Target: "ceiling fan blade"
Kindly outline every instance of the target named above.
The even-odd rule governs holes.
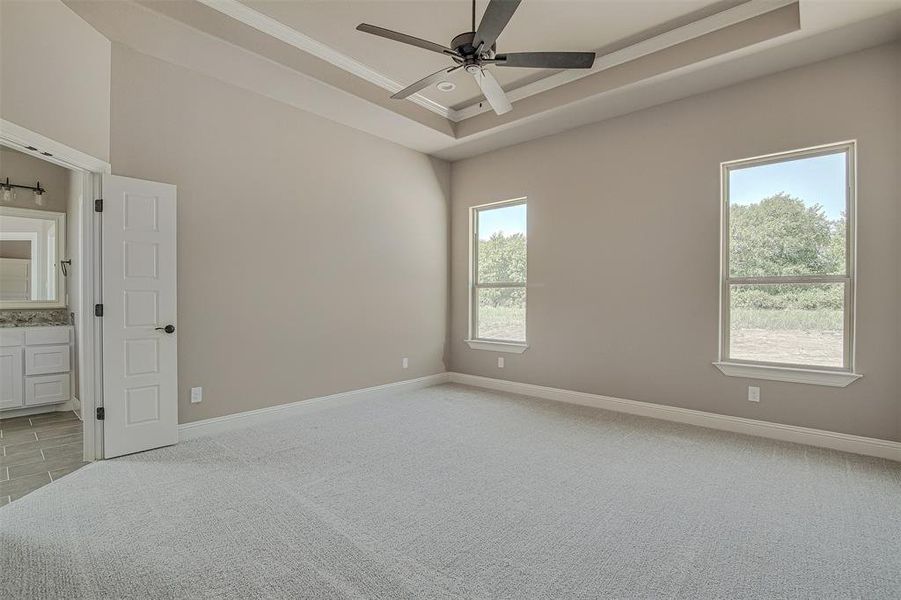
[[[369,24],[363,23],[355,27],[359,31],[382,37],[435,52],[444,54],[457,55],[455,51],[442,45],[405,34]]]
[[[491,73],[483,68],[473,74],[478,84],[486,99],[497,114],[501,115],[512,110],[512,105],[500,85]]]
[[[479,25],[473,43],[474,48],[479,48],[481,44],[486,50],[492,47],[520,4],[521,0],[490,0]]]
[[[560,69],[587,69],[592,67],[596,54],[592,52],[524,52],[518,53],[499,54],[495,57],[494,64],[501,67],[514,67]]]
[[[441,80],[448,74],[458,69],[462,68],[463,65],[457,65],[452,67],[446,68],[436,72],[414,83],[391,96],[392,99],[404,99],[428,86]]]

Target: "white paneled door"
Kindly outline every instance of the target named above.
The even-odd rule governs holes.
[[[109,458],[177,443],[177,426],[176,231],[176,187],[172,185],[104,174],[102,222],[103,362],[104,457]]]

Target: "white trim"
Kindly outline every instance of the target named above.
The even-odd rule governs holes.
[[[382,88],[393,93],[407,87],[378,72],[329,46],[318,41],[236,0],[197,0],[201,3],[259,31],[310,54]],[[453,121],[457,120],[455,111],[417,93],[406,98],[430,111]]]
[[[799,0],[749,0],[741,4],[668,31],[603,56],[598,57],[591,69],[563,71],[506,92],[511,103],[676,45],[797,2]],[[197,0],[203,4],[255,29],[269,35],[393,93],[398,91],[405,86],[329,46],[306,35],[236,0]],[[477,99],[472,104],[460,109],[449,108],[417,93],[407,98],[417,104],[456,123],[492,109],[483,100]]]
[[[6,120],[0,118],[0,142],[22,152],[63,167],[81,172],[97,172],[108,173],[112,171],[109,163],[96,158]]]
[[[770,365],[718,361],[713,363],[725,376],[759,379],[836,387],[845,387],[863,376],[861,374],[844,371],[835,371],[776,366]]]
[[[877,457],[901,462],[901,442],[866,437],[712,413],[701,411],[561,389],[452,372],[448,376],[451,382],[562,402],[581,405],[714,429]]]
[[[514,102],[585,77],[640,58],[741,22],[798,2],[798,0],[750,0],[739,5],[668,31],[597,58],[591,69],[566,70],[507,92],[508,100]],[[455,111],[455,121],[461,121],[492,109],[482,101],[478,100],[471,104]]]
[[[845,387],[861,376],[855,374],[857,237],[856,213],[857,199],[856,189],[857,141],[853,139],[804,148],[781,151],[754,157],[720,162],[720,207],[718,360],[714,363],[726,375],[748,377],[748,373],[758,373],[757,378]],[[782,163],[788,161],[844,153],[846,158],[846,273],[842,275],[776,276],[758,277],[731,277],[730,272],[729,241],[730,177],[731,170]],[[815,365],[743,360],[730,356],[730,295],[732,285],[763,285],[793,283],[831,283],[843,285],[845,289],[842,368],[838,369],[819,368]],[[850,375],[846,378],[816,376],[811,373],[828,373]],[[737,364],[760,368],[754,371],[746,370],[738,375]]]
[[[523,353],[528,347],[528,330],[526,326],[526,340],[520,342],[508,340],[478,338],[478,290],[486,288],[527,288],[528,272],[525,282],[504,282],[478,283],[478,245],[479,239],[478,222],[479,212],[521,205],[526,206],[526,238],[528,231],[528,196],[514,198],[500,201],[496,201],[469,207],[469,324],[468,337],[465,341],[469,344],[470,348],[513,353]],[[526,246],[526,268],[528,271],[528,240]],[[528,299],[526,305],[526,315],[528,312]]]
[[[92,461],[102,457],[103,424],[95,418],[95,407],[102,406],[102,319],[94,318],[93,305],[101,300],[99,270],[101,259],[100,214],[93,211],[93,199],[101,197],[101,173],[111,173],[110,164],[6,120],[0,119],[0,145],[6,145],[36,157],[83,174],[84,187],[82,210],[83,215],[81,237],[82,252],[81,257],[82,296],[80,304],[81,322],[85,325],[80,333],[79,364],[79,388],[76,392],[82,400],[82,415],[89,415],[84,428],[84,460]]]
[[[529,384],[452,372],[433,375],[264,408],[179,425],[179,437],[181,441],[268,421],[287,412],[299,412],[312,405],[324,401],[334,402],[358,400],[388,392],[410,391],[449,382],[607,410],[743,434],[883,458],[901,462],[901,443],[892,441],[712,413],[701,411]]]
[[[325,401],[332,402],[344,400],[359,400],[387,392],[410,391],[448,382],[448,374],[443,372],[414,379],[396,382],[319,397],[253,410],[182,424],[178,426],[180,441],[199,437],[240,427],[245,427],[279,417],[286,412],[299,412],[306,409],[309,405]]]
[[[94,198],[102,198],[102,173],[87,173],[83,178],[83,193],[81,211],[80,253],[81,275],[79,314],[76,318],[76,324],[81,323],[81,330],[76,332],[78,343],[78,377],[82,419],[86,425],[84,429],[84,457],[86,461],[97,460],[103,458],[103,421],[96,420],[96,408],[103,406],[102,318],[94,317],[94,305],[102,302],[101,264],[102,260],[101,214],[94,211]]]
[[[529,346],[526,344],[511,342],[494,341],[473,339],[468,339],[464,340],[471,349],[484,350],[505,353],[510,353],[521,354],[527,350]]]

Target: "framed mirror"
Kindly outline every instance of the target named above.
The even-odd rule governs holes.
[[[66,306],[66,280],[60,265],[66,254],[66,213],[0,206],[0,309],[61,308]]]

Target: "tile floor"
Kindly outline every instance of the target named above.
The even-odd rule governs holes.
[[[15,500],[87,464],[83,460],[83,430],[82,423],[73,411],[48,413],[4,419],[0,419],[0,495],[0,506]]]

